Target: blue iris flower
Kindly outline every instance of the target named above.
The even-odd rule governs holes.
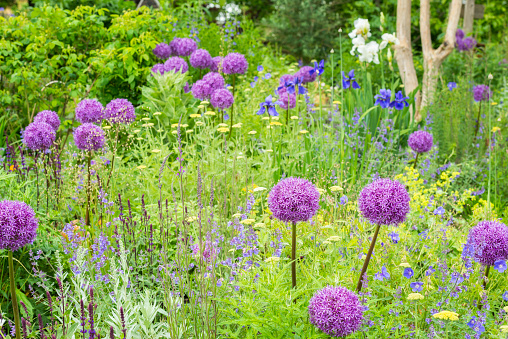
[[[278,87],[278,91],[279,91],[283,88],[287,88],[286,89],[289,94],[294,94],[295,92],[295,80],[293,79],[294,80],[285,81],[283,86]]]
[[[319,64],[316,62],[314,62],[314,69],[310,70],[309,73],[311,75],[313,75],[315,72],[319,77],[324,71],[324,59],[320,61]]]
[[[356,82],[354,73],[354,69],[353,69],[348,73],[347,77],[343,71],[342,72],[342,84],[344,89],[348,89],[350,87],[354,89],[360,89],[360,87],[358,83]]]
[[[298,94],[305,94],[307,91],[305,87],[303,87],[303,77],[295,77],[294,84],[295,82],[295,86],[298,91],[297,95]]]
[[[382,281],[385,279],[389,280],[390,279],[390,275],[385,266],[383,266],[381,270],[381,272],[376,273],[374,279],[376,279]]]
[[[380,105],[382,109],[383,108],[387,108],[390,107],[391,94],[391,90],[389,89],[381,89],[379,94],[375,95],[374,99],[375,98],[376,99],[375,104],[376,105]]]
[[[451,91],[456,88],[457,88],[457,83],[455,82],[449,82],[447,85],[448,89]]]
[[[411,285],[410,286],[414,292],[421,292],[423,289],[423,282],[413,282],[409,284]]]
[[[414,272],[412,268],[411,268],[408,267],[404,269],[403,276],[407,278],[408,279],[410,279],[414,276]]]
[[[280,105],[282,103],[278,101],[273,101],[273,99],[271,95],[269,95],[265,100],[264,102],[260,103],[260,108],[257,113],[258,115],[262,115],[263,114],[267,111],[272,116],[277,116],[279,115],[275,108],[276,105]]]
[[[494,269],[495,269],[501,273],[502,273],[507,269],[507,265],[505,261],[506,260],[496,260],[494,264]]]
[[[395,94],[395,99],[392,103],[391,101],[390,107],[394,108],[398,110],[402,110],[404,107],[408,107],[409,105],[408,101],[406,100],[410,98],[408,97],[404,97],[404,94],[403,96],[402,91],[400,91]]]

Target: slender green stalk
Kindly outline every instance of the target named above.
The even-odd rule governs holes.
[[[16,339],[21,339],[20,322],[18,303],[16,294],[16,290],[14,272],[13,253],[9,249],[8,253],[9,273],[11,296],[12,305],[15,323]]]
[[[376,227],[374,235],[368,252],[361,272],[357,285],[356,290],[358,292],[360,292],[362,288],[363,275],[366,273],[371,257],[378,235],[380,229],[380,225],[379,223]]]
[[[492,143],[492,139],[491,132],[492,134],[491,117],[491,105],[489,104],[488,107],[488,144],[487,142],[489,159],[488,158],[489,163],[488,178],[488,189],[487,202],[488,214],[490,217],[491,213],[491,184],[492,162],[492,154],[493,148]],[[490,87],[490,80],[489,82],[489,89]],[[489,102],[490,104],[490,99],[489,97]]]
[[[415,170],[417,165],[419,154],[420,154],[418,151],[417,153],[413,167]]]
[[[292,288],[296,288],[297,283],[296,280],[296,222],[292,222],[292,251],[291,255],[292,263]]]
[[[91,172],[90,168],[91,164],[92,151],[89,151],[87,162],[87,200],[86,211],[85,222],[87,226],[90,226],[90,205],[91,185]]]

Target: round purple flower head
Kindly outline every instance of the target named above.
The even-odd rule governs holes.
[[[219,68],[219,66],[223,61],[224,58],[220,56],[215,56],[217,57],[212,58],[212,65],[210,67],[210,71],[214,72],[218,72]],[[222,66],[221,67],[222,69]]]
[[[398,181],[387,179],[378,179],[365,187],[361,192],[358,199],[358,206],[360,211],[364,217],[374,224],[383,225],[396,225],[405,221],[406,216],[410,209],[409,203],[410,198],[404,186]]]
[[[243,54],[237,53],[229,53],[224,59],[222,64],[223,68],[223,72],[226,74],[243,74],[247,71],[248,63]]]
[[[218,73],[214,72],[209,72],[204,76],[202,80],[206,82],[210,87],[212,91],[212,92],[216,90],[224,88],[225,84],[225,80],[224,80],[223,76]]]
[[[57,131],[60,125],[60,120],[58,115],[56,112],[49,110],[45,110],[40,112],[36,115],[34,119],[34,123],[38,123],[41,122],[49,124],[55,131]]]
[[[212,93],[210,102],[214,108],[225,109],[231,107],[234,102],[234,98],[232,94],[226,89],[222,88],[217,90]]]
[[[86,123],[96,123],[100,122],[103,118],[103,107],[101,103],[95,99],[84,99],[76,106],[75,113],[76,120],[83,124]]]
[[[209,84],[204,80],[198,80],[198,81],[194,83],[191,90],[194,97],[198,99],[203,100],[211,96],[212,91]]]
[[[169,44],[171,55],[178,55],[177,48],[178,44],[179,44],[181,39],[179,38],[174,38]]]
[[[310,322],[323,332],[333,337],[346,337],[359,329],[363,320],[363,307],[359,301],[357,295],[353,292],[341,286],[329,286],[317,291],[310,300],[309,305],[309,312]]]
[[[304,66],[295,74],[300,78],[302,78],[302,83],[306,83],[313,82],[315,81],[317,76],[315,72],[311,75],[309,72],[312,70],[314,70],[314,67],[308,66]]]
[[[184,93],[189,93],[190,91],[189,84],[187,81],[183,89],[184,91]]]
[[[167,59],[171,56],[172,52],[172,50],[170,46],[168,44],[164,43],[159,43],[153,50],[154,55],[158,58],[161,59]]]
[[[288,108],[288,101],[289,99],[289,108],[292,109],[296,107],[296,95],[294,94],[289,94],[289,98],[288,98],[288,94],[286,88],[283,88],[278,91],[280,104],[280,107],[287,110]]]
[[[207,50],[203,49],[198,49],[192,53],[190,57],[190,63],[192,67],[200,69],[204,69],[212,67],[213,62],[212,58],[210,54]]]
[[[53,144],[55,140],[56,133],[52,126],[46,123],[42,122],[33,122],[27,126],[24,132],[23,137],[23,142],[25,146],[29,149],[34,150],[46,150],[50,148]]]
[[[472,37],[467,37],[464,39],[457,39],[457,49],[460,51],[466,52],[471,50],[475,48],[477,44],[477,41]]]
[[[74,140],[77,147],[82,150],[92,151],[96,151],[100,149],[104,146],[105,140],[104,131],[100,127],[90,123],[79,126],[74,132]]]
[[[320,195],[316,187],[306,179],[294,177],[289,177],[278,182],[272,189],[269,194],[268,203],[274,217],[282,221],[295,223],[299,221],[307,221],[316,213],[319,208],[319,199]]]
[[[24,202],[4,200],[0,202],[0,249],[6,249],[14,252],[28,244],[32,244],[36,237],[36,233],[38,226],[38,221],[32,208]]]
[[[495,261],[500,260],[508,260],[508,227],[503,223],[496,221],[481,221],[469,231],[468,243],[473,245],[474,254],[473,256],[476,261],[484,265],[494,265]]]
[[[491,90],[490,90],[489,86],[485,85],[478,85],[473,88],[473,96],[475,101],[477,102],[484,101],[488,101],[490,98],[492,94]]]
[[[187,62],[183,59],[179,57],[171,57],[164,63],[165,71],[172,71],[176,72],[180,71],[182,73],[186,73],[188,70],[188,66]]]
[[[159,64],[155,64],[151,69],[152,74],[153,73],[162,75],[167,71],[165,65],[160,63]]]
[[[465,34],[463,30],[461,29],[457,29],[456,34],[456,38],[457,40],[462,39],[465,37]]]
[[[413,133],[409,136],[408,140],[408,144],[410,148],[414,151],[418,153],[424,153],[430,151],[433,145],[433,135],[426,131],[421,130]]]
[[[120,99],[115,99],[110,102],[106,107],[104,117],[108,120],[113,124],[117,124],[121,123],[125,124],[129,124],[134,121],[136,117],[135,112],[134,106],[126,99],[122,99],[118,98]]]
[[[196,42],[192,39],[188,38],[181,38],[183,39],[179,39],[177,44],[176,45],[176,51],[177,55],[182,56],[190,56],[193,52],[197,50],[197,46]]]
[[[279,80],[279,84],[282,86],[284,86],[286,82],[289,82],[294,81],[295,77],[295,75],[287,74],[283,75],[282,75]]]

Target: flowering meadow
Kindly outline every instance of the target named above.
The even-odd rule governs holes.
[[[385,15],[350,19],[335,31],[334,46],[314,59],[298,58],[276,46],[263,43],[261,30],[234,3],[210,5],[131,9],[109,17],[106,9],[82,6],[65,10],[47,5],[0,17],[0,98],[2,102],[0,164],[0,339],[191,338],[508,338],[508,225],[508,195],[506,139],[508,87],[506,59],[499,59],[500,48],[454,27],[454,49],[443,65],[430,105],[419,105],[419,88],[407,93],[395,57],[401,43]],[[219,9],[214,20],[205,17],[210,11]]]

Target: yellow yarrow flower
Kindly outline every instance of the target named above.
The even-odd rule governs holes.
[[[216,113],[212,111],[208,111],[204,113],[204,115],[209,116],[215,116],[216,114]]]
[[[255,221],[255,219],[245,219],[239,222],[242,224],[245,225],[250,225],[254,223]]]
[[[278,122],[279,121],[274,121],[270,123],[270,125],[281,126],[282,126],[282,123]]]
[[[450,320],[455,321],[459,320],[459,314],[455,312],[447,311],[441,311],[441,312],[434,314],[433,317],[438,319],[445,320]]]
[[[303,134],[310,133],[306,130],[302,130],[298,133]]]
[[[250,135],[254,135],[258,132],[254,131],[251,131],[247,133]]]
[[[495,127],[492,128],[492,132],[495,133],[501,130],[500,127],[495,126]]]
[[[291,116],[290,119],[293,120],[297,120],[300,118],[297,116]]]
[[[402,264],[398,265],[406,268],[410,268],[412,266],[408,263],[400,263]]]
[[[225,133],[229,131],[229,128],[225,127],[221,127],[217,129],[218,132]]]
[[[217,125],[219,126],[217,127],[226,127],[229,125],[225,123],[221,123]]]
[[[140,169],[144,169],[148,166],[142,165],[140,165],[135,168],[142,170]]]
[[[335,192],[342,191],[343,189],[342,187],[338,186],[333,186],[329,187],[330,191]]]
[[[191,114],[190,117],[193,118],[200,118],[201,116],[201,114]]]
[[[280,258],[278,257],[270,257],[266,259],[265,258],[265,262],[270,263],[275,263],[280,261]]]
[[[508,333],[508,325],[502,325],[501,327],[500,325],[501,332],[504,333]]]
[[[407,298],[409,300],[420,300],[424,299],[424,296],[422,294],[418,293],[410,293]]]
[[[232,128],[241,128],[242,127],[242,123],[239,123],[232,125]]]
[[[326,193],[326,190],[325,190],[321,188],[317,188],[317,189],[320,194],[321,195]]]
[[[342,239],[338,236],[332,236],[328,238],[327,241],[334,242],[340,241]]]

